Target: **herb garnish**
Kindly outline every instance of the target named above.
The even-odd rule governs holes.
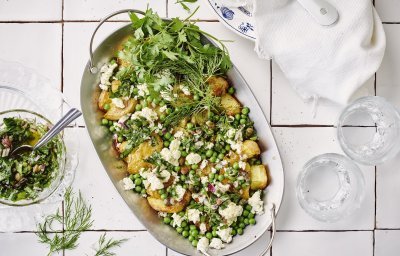
[[[122,243],[123,243],[128,240],[126,239],[115,240],[112,238],[106,239],[106,233],[104,233],[104,234],[100,236],[98,243],[98,248],[97,246],[95,256],[112,256],[116,255],[115,253],[110,251],[111,249],[116,247],[120,247]]]

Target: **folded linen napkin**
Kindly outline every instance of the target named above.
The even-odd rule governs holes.
[[[370,0],[327,0],[339,11],[339,20],[331,26],[322,26],[316,22],[304,8],[295,0],[254,0],[254,15],[257,32],[257,37],[255,49],[259,57],[267,59],[273,58],[294,88],[304,100],[323,98],[342,104],[347,103],[353,93],[369,79],[380,66],[384,53],[386,41],[382,23]]]

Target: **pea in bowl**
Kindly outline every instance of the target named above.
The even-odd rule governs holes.
[[[53,125],[50,121],[42,115],[28,110],[17,109],[0,112],[0,203],[11,206],[24,206],[38,203],[46,199],[53,194],[60,185],[64,177],[66,164],[66,147],[61,134],[44,146],[34,151],[24,153],[15,157],[9,156],[13,149],[23,144],[34,145],[48,130]]]

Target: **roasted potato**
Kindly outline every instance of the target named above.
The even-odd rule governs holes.
[[[163,142],[159,136],[154,134],[155,135],[153,135],[156,141],[156,145],[152,145],[150,140],[142,143],[143,144],[140,144],[138,148],[130,153],[125,159],[127,163],[128,167],[127,168],[129,173],[134,174],[138,173],[141,168],[146,168],[151,167],[151,164],[146,162],[145,161],[146,158],[150,157],[153,153],[161,151],[163,147]]]
[[[247,140],[243,142],[242,146],[242,150],[241,154],[247,158],[251,158],[260,154],[261,152],[261,151],[258,144],[254,141],[250,140]]]
[[[194,124],[202,125],[206,123],[208,120],[208,111],[202,111],[198,113],[195,113],[191,118],[191,122]]]
[[[111,88],[112,92],[116,92],[121,84],[121,81],[117,80],[113,80],[111,83]]]
[[[233,115],[240,114],[241,112],[241,105],[234,97],[229,94],[226,94],[221,97],[221,105],[222,107],[225,111],[227,115]]]
[[[242,188],[241,193],[241,197],[246,200],[248,200],[250,197],[250,187],[248,186],[244,188]]]
[[[228,157],[225,158],[230,165],[233,165],[234,163],[239,161],[240,160],[240,156],[238,154],[231,152]]]
[[[148,197],[147,199],[150,205],[154,210],[169,213],[176,213],[182,211],[186,205],[190,202],[191,197],[191,193],[187,190],[182,200],[172,205],[165,205],[164,200],[152,197]]]
[[[251,182],[250,186],[252,190],[263,189],[267,186],[268,180],[266,167],[263,165],[254,165],[256,166],[251,166],[250,178]]]
[[[211,89],[211,90],[215,96],[221,96],[225,94],[229,86],[228,82],[224,79],[225,78],[220,77],[213,76],[209,78],[207,82],[209,85]]]
[[[138,102],[134,99],[129,99],[129,100],[124,102],[125,104],[125,108],[119,108],[115,106],[111,101],[110,105],[110,109],[105,113],[104,117],[109,120],[117,121],[118,120],[125,115],[133,112],[137,103]]]
[[[102,91],[99,97],[98,101],[98,105],[99,109],[104,110],[104,106],[105,104],[109,104],[111,103],[111,99],[109,97],[109,92],[107,91]]]

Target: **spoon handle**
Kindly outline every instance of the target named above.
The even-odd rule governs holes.
[[[48,143],[52,138],[58,134],[73,121],[77,118],[82,114],[78,109],[74,108],[72,108],[42,137],[33,148],[33,150],[35,150],[40,147]]]
[[[331,4],[328,1],[324,0],[297,0],[303,7],[315,20],[315,21],[321,25],[326,26],[332,25],[334,23],[338,20],[339,16],[337,9]]]

